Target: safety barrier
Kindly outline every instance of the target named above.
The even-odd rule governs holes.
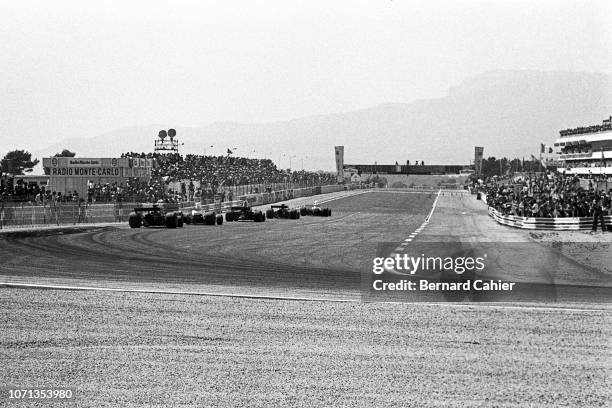
[[[127,221],[128,214],[134,209],[135,203],[94,204],[80,203],[51,203],[43,205],[31,205],[23,204],[9,205],[3,202],[0,206],[0,229],[6,228],[59,225],[72,225],[88,223],[120,222]]]
[[[578,217],[556,218],[523,217],[511,215],[504,215],[492,207],[488,207],[488,213],[496,221],[501,224],[523,229],[544,230],[587,230],[592,228],[593,221],[593,217]],[[612,215],[606,215],[604,221],[608,230],[612,230]]]

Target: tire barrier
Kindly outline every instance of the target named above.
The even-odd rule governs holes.
[[[501,224],[517,228],[533,230],[591,230],[593,222],[593,217],[578,217],[556,218],[523,217],[511,215],[504,215],[492,207],[488,207],[488,213],[495,221]],[[608,231],[612,231],[612,215],[604,216],[604,221]]]

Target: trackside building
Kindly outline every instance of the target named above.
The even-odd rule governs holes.
[[[52,157],[43,159],[44,174],[50,178],[46,189],[64,194],[71,193],[75,191],[82,197],[87,195],[89,183],[105,185],[115,183],[119,185],[131,178],[136,178],[144,180],[150,180],[151,172],[155,165],[155,159],[127,158],[82,158]]]
[[[607,119],[603,120],[602,124],[563,130],[560,131],[560,137],[556,140],[554,145],[557,150],[561,164],[559,171],[568,174],[580,176],[603,176],[608,177],[612,176],[612,115]]]

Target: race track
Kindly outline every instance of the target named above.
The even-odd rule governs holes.
[[[436,193],[384,193],[376,192],[341,198],[321,205],[332,208],[333,217],[302,217],[298,220],[269,220],[264,223],[238,222],[214,226],[189,225],[182,229],[146,228],[133,230],[126,227],[106,227],[71,234],[20,233],[0,235],[2,264],[0,268],[0,281],[9,282],[157,289],[210,292],[305,296],[355,298],[359,296],[360,271],[369,269],[379,242],[402,240],[422,223],[431,208]]]
[[[546,302],[579,303],[607,303],[612,295],[612,271],[607,269],[612,261],[586,265],[547,246],[534,243],[527,232],[499,225],[489,218],[483,204],[463,192],[444,192],[438,197],[434,192],[374,191],[343,197],[344,192],[317,198],[333,211],[333,217],[302,217],[298,220],[269,220],[264,223],[237,222],[214,226],[189,225],[181,229],[152,228],[130,229],[126,226],[93,228],[82,232],[58,234],[46,231],[0,234],[2,264],[0,268],[0,282],[127,289],[344,300],[359,300],[361,275],[371,270],[372,259],[382,252],[420,251],[425,242],[443,242],[445,251],[486,242],[488,250],[497,254],[489,277],[537,285],[538,293],[529,300],[537,300],[542,286],[549,292],[554,286],[554,296],[547,296]],[[288,203],[292,205],[313,202],[314,198],[301,198]]]
[[[303,217],[299,220],[274,220],[263,223],[225,223],[221,226],[188,226],[181,230],[102,227],[59,234],[52,231],[4,233],[0,238],[0,281],[13,283],[0,288],[0,308],[4,311],[0,345],[0,383],[21,386],[71,386],[78,395],[76,406],[222,406],[370,407],[374,406],[455,407],[581,407],[606,406],[610,400],[610,307],[587,291],[572,303],[372,303],[360,301],[360,273],[369,270],[382,242],[384,247],[409,249],[424,242],[442,242],[449,246],[489,241],[496,248],[504,248],[509,258],[524,261],[524,249],[508,243],[528,244],[573,266],[581,264],[553,248],[535,243],[527,232],[500,226],[488,217],[482,204],[462,193],[441,193],[427,222],[436,193],[374,192],[328,201],[332,218]],[[607,272],[598,273],[587,266],[586,274],[557,276],[564,287],[586,287],[591,291],[610,282]],[[120,289],[116,292],[96,290],[38,290],[19,287],[18,283]]]

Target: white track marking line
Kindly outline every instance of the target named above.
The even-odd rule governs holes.
[[[370,190],[357,190],[355,192],[334,197],[321,200],[317,200],[317,204],[322,204],[333,201],[341,199],[358,195],[368,193],[373,191]]]
[[[361,303],[365,304],[370,303],[381,305],[389,304],[394,305],[410,305],[412,306],[420,304],[427,306],[465,307],[472,308],[485,308],[516,309],[581,312],[605,312],[610,310],[609,306],[598,309],[542,306],[532,305],[512,305],[489,303],[450,303],[428,302],[362,302],[361,299],[324,298],[293,296],[267,295],[227,293],[177,291],[153,289],[103,288],[105,287],[85,286],[50,285],[4,282],[0,282],[0,288],[35,289],[71,290],[78,291],[121,292],[127,293],[148,294],[187,295],[219,297],[227,297],[251,299],[305,301],[329,302],[340,303]]]
[[[327,198],[322,200],[318,200],[318,204],[321,204],[353,196],[368,193],[382,193],[405,194],[424,194],[434,192],[432,191],[387,191],[383,189],[366,189],[364,190],[349,190],[353,192],[350,193],[331,198]],[[438,193],[439,194],[441,190],[439,190]],[[299,197],[295,199],[303,198]],[[314,195],[310,197],[315,197]]]
[[[434,212],[442,190],[440,189],[435,199],[430,212],[425,221],[425,222],[429,222],[430,219]]]
[[[90,286],[43,285],[39,284],[14,283],[10,282],[0,282],[0,287],[27,289],[49,289],[64,290],[87,291],[116,292],[123,292],[145,294],[162,294],[207,296],[224,297],[249,298],[256,299],[285,300],[314,301],[345,302],[354,302],[359,301],[353,299],[304,297],[296,296],[267,295],[249,294],[243,294],[215,292],[200,292],[153,289],[110,288]]]
[[[395,251],[404,251],[405,247],[408,243],[413,241],[420,232],[425,228],[429,221],[429,220],[433,214],[442,191],[443,190],[439,189],[436,198],[433,203],[430,211],[424,222],[413,232],[404,241]],[[387,272],[397,274],[403,274],[392,268],[390,269],[385,269]],[[396,253],[390,255],[391,257],[395,257]]]

